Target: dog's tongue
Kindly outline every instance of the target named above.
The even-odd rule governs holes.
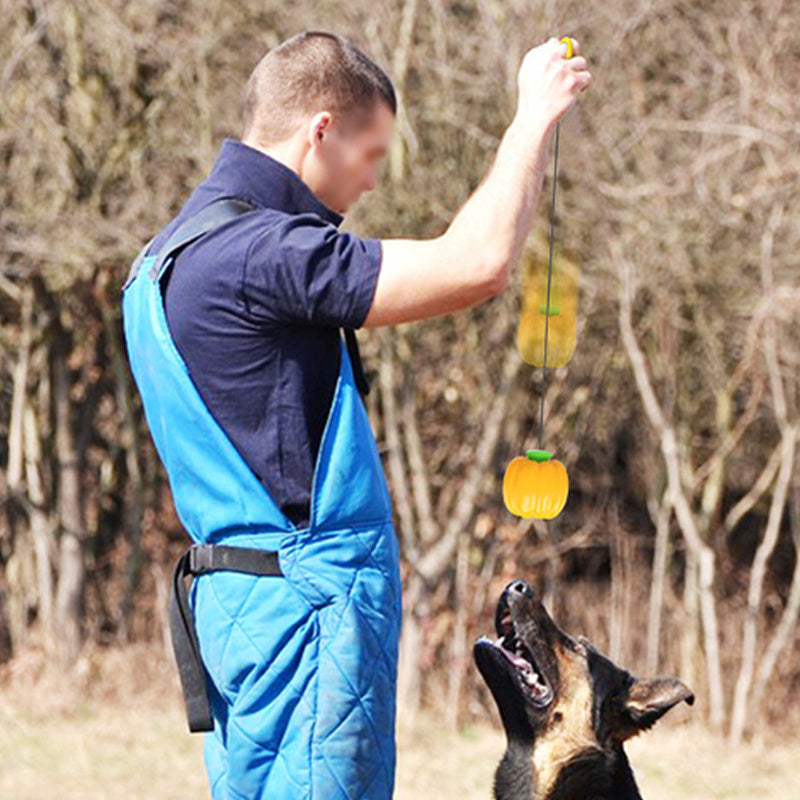
[[[509,661],[517,667],[530,669],[531,666],[526,659],[509,650],[503,646],[503,641],[504,637],[500,636],[495,642],[495,644],[498,648]]]

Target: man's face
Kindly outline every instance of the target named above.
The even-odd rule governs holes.
[[[325,129],[323,139],[317,151],[319,160],[318,184],[315,190],[320,199],[335,211],[344,214],[359,198],[363,192],[373,189],[376,185],[381,162],[388,152],[395,118],[388,106],[382,102],[376,102],[375,106],[361,125],[341,123],[334,118]]]

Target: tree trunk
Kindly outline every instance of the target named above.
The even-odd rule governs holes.
[[[748,699],[755,667],[758,619],[760,613],[763,585],[766,575],[768,561],[777,543],[794,465],[796,434],[791,428],[784,432],[781,465],[771,504],[763,538],[755,554],[751,571],[748,595],[748,602],[743,634],[741,665],[735,691],[729,739],[732,745],[737,745],[741,742],[748,720]]]
[[[795,558],[791,587],[786,605],[770,642],[760,662],[752,699],[752,708],[761,709],[764,692],[769,686],[779,657],[785,648],[792,640],[792,635],[796,628],[800,610],[800,479],[796,478],[792,491],[792,500],[790,511]]]
[[[660,632],[667,561],[671,507],[664,495],[655,512],[655,520],[656,531],[649,602],[646,660],[646,675],[656,675],[659,671],[659,661]]]
[[[139,431],[131,404],[132,388],[123,352],[118,323],[108,301],[108,273],[103,273],[98,284],[96,294],[101,311],[113,368],[115,397],[120,420],[120,444],[125,454],[127,497],[126,525],[129,543],[129,551],[125,567],[125,580],[123,594],[118,614],[119,625],[118,636],[121,641],[128,642],[130,621],[134,606],[134,595],[138,585],[142,562],[141,536],[143,523],[144,495],[143,479],[139,459],[140,446]]]
[[[423,612],[423,601],[424,583],[418,573],[411,573],[404,594],[401,638],[399,651],[397,700],[399,721],[404,730],[413,731],[421,701],[420,667],[422,648],[422,627],[420,623],[420,616]]]
[[[456,730],[458,726],[460,702],[467,664],[468,587],[469,577],[469,560],[470,536],[468,532],[462,532],[459,538],[456,555],[455,584],[455,610],[454,627],[450,643],[450,668],[448,674],[448,697],[445,722],[451,729]]]
[[[55,632],[54,625],[52,559],[53,540],[50,522],[46,510],[47,500],[41,478],[41,451],[39,434],[35,413],[30,405],[26,405],[24,419],[25,464],[27,491],[30,502],[29,523],[35,556],[38,592],[38,613],[44,646],[47,652],[51,649]]]
[[[8,428],[6,482],[10,492],[18,489],[22,479],[24,458],[23,447],[24,414],[30,359],[30,352],[32,333],[32,289],[27,285],[21,292],[21,332],[18,358],[13,371],[13,381],[11,410]]]
[[[397,185],[402,183],[406,173],[405,142],[411,132],[404,99],[406,78],[409,66],[409,59],[413,41],[413,33],[417,12],[418,0],[405,0],[403,5],[396,46],[393,54],[392,65],[393,78],[398,104],[398,134],[393,137],[390,145],[389,160],[389,169],[392,182]]]
[[[609,627],[609,656],[613,662],[621,663],[624,659],[622,649],[623,636],[627,634],[624,616],[624,594],[625,572],[623,552],[623,535],[619,521],[616,503],[612,503],[609,543],[610,557],[610,604]]]
[[[68,366],[66,362],[67,350],[62,341],[57,343],[54,352],[55,437],[58,472],[58,507],[61,524],[58,563],[58,585],[55,604],[55,615],[59,640],[59,651],[62,664],[66,667],[73,665],[80,651],[82,635],[82,603],[85,573],[84,568],[84,534],[81,496],[79,462],[71,426],[71,410]]]
[[[614,247],[612,255],[620,270],[620,300],[619,321],[621,335],[643,405],[650,422],[660,439],[660,447],[666,468],[669,501],[675,512],[678,524],[687,546],[696,561],[697,567],[699,609],[702,622],[709,695],[710,725],[717,730],[722,730],[725,720],[723,685],[719,646],[719,635],[714,592],[715,558],[713,551],[701,536],[682,483],[680,454],[674,428],[665,415],[655,393],[646,360],[637,340],[632,324],[633,276],[631,268],[619,248]]]
[[[696,684],[698,654],[700,650],[700,645],[698,589],[698,567],[697,560],[693,552],[687,551],[684,571],[683,606],[685,617],[681,630],[681,676],[690,686]]]
[[[741,666],[736,686],[729,741],[735,746],[741,742],[748,720],[748,700],[755,668],[758,622],[768,562],[778,542],[781,524],[794,470],[796,445],[800,430],[800,424],[791,424],[788,417],[789,411],[778,354],[777,325],[771,314],[764,321],[762,343],[769,380],[771,397],[775,416],[781,431],[781,448],[780,466],[763,537],[754,556],[749,585],[747,611],[744,624]],[[784,207],[782,203],[775,203],[761,240],[761,283],[766,294],[773,286],[772,253],[775,234],[783,217]]]

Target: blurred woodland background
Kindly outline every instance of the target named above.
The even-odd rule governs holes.
[[[568,467],[572,489],[565,512],[553,523],[520,522],[503,508],[500,481],[509,459],[536,444],[541,373],[521,361],[515,345],[520,280],[502,296],[466,313],[359,335],[373,389],[368,404],[393,497],[404,562],[404,612],[399,703],[405,720],[431,707],[453,727],[496,712],[472,664],[471,642],[491,627],[497,594],[511,577],[526,577],[542,590],[556,619],[570,632],[585,634],[632,672],[679,674],[699,695],[692,714],[735,743],[763,728],[786,732],[799,721],[800,661],[800,29],[794,0],[559,0],[351,0],[347,3],[304,0],[0,0],[0,589],[0,684],[52,668],[85,675],[96,660],[147,650],[174,681],[165,611],[173,559],[187,545],[131,379],[121,337],[119,291],[133,255],[175,212],[212,165],[223,137],[239,135],[241,97],[248,74],[265,50],[304,28],[332,29],[350,37],[388,71],[400,96],[397,134],[378,189],[364,197],[344,225],[364,235],[429,237],[440,233],[486,172],[515,107],[517,69],[525,50],[554,34],[578,37],[596,75],[593,86],[561,124],[556,256],[581,268],[578,346],[570,365],[549,373],[544,442]],[[524,258],[528,266],[546,258],[549,178]]]

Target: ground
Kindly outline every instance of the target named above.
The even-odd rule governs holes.
[[[202,736],[188,734],[177,695],[147,707],[94,699],[65,708],[58,702],[26,697],[23,704],[0,690],[0,797],[21,800],[102,800],[115,796],[129,800],[178,800],[208,798],[202,762]],[[734,752],[683,715],[673,722],[666,718],[657,729],[631,742],[628,749],[644,797],[648,800],[674,800],[720,798],[758,798],[762,800],[789,800],[797,797],[797,764],[800,759],[800,741],[771,744],[750,743]],[[433,716],[425,714],[410,730],[399,735],[397,800],[417,800],[434,797],[457,797],[461,800],[489,800],[493,769],[503,749],[503,737],[492,718],[456,733],[445,730]]]

